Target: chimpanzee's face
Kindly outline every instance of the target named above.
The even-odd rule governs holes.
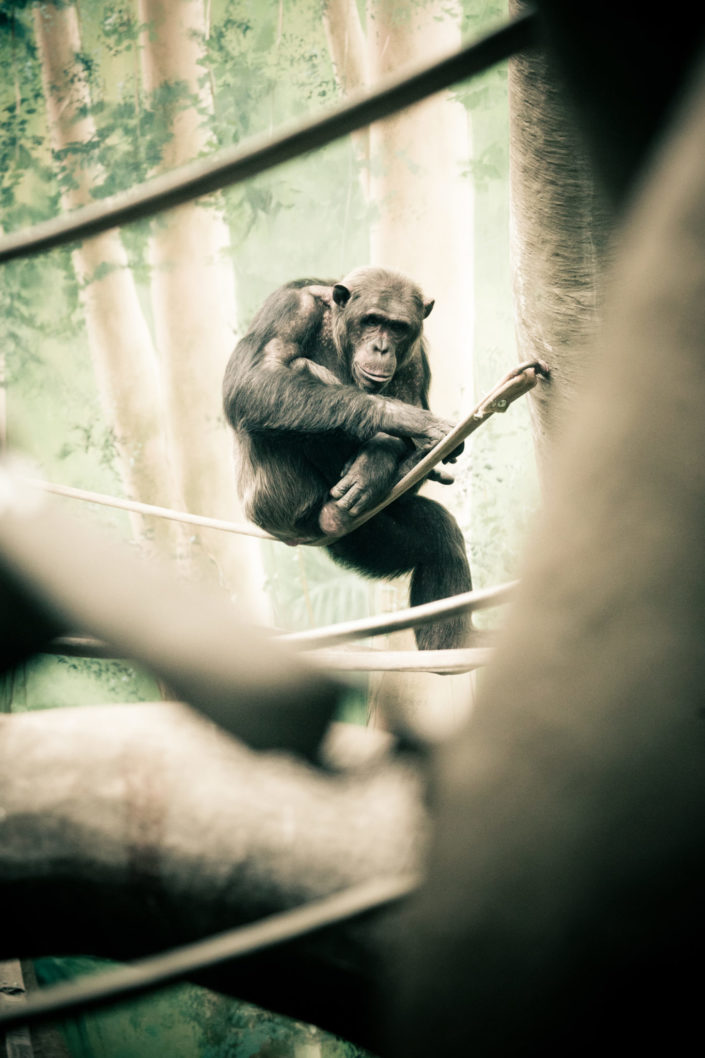
[[[365,392],[378,393],[387,387],[408,356],[422,330],[423,320],[431,310],[433,302],[425,303],[415,285],[405,277],[380,269],[371,268],[358,270],[344,281],[333,288],[333,299],[339,311],[337,326],[341,347],[349,358],[350,369],[354,383]]]
[[[352,320],[348,331],[353,352],[351,366],[353,378],[358,387],[369,392],[379,392],[392,381],[398,367],[403,361],[413,339],[419,332],[409,320],[385,316],[379,309],[373,312],[367,312],[359,319]]]

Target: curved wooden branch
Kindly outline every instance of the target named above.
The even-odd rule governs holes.
[[[426,672],[438,674],[456,674],[473,671],[489,664],[495,652],[489,647],[420,651],[414,650],[387,651],[383,650],[323,650],[311,652],[307,656],[313,663],[321,665],[326,671],[345,672]]]

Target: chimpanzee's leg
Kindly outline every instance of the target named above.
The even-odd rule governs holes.
[[[328,550],[336,561],[371,577],[388,578],[411,572],[410,603],[416,605],[471,590],[471,576],[463,536],[454,518],[445,508],[433,500],[415,495],[405,495],[356,530],[329,546]],[[465,645],[472,625],[469,615],[461,615],[415,630],[417,645],[421,650],[458,648]]]
[[[328,496],[331,482],[336,481],[348,451],[334,435],[324,444],[313,445],[307,437],[299,439],[294,443],[289,435],[262,435],[241,438],[237,462],[240,468],[239,492],[247,515],[254,523],[284,541],[294,543],[318,537],[320,533],[318,522],[321,508]]]

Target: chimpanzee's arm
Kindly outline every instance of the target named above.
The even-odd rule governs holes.
[[[332,340],[326,334],[328,308],[322,297],[311,294],[311,288],[282,288],[269,298],[253,322],[251,329],[238,344],[227,367],[224,382],[224,407],[227,418],[234,427],[248,431],[273,430],[324,433],[339,430],[362,442],[381,432],[412,439],[422,448],[432,447],[450,427],[426,410],[392,399],[365,393],[352,385],[329,383],[307,371],[293,369],[293,362],[304,357],[317,363],[325,350],[332,352]]]

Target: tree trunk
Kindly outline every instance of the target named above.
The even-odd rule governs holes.
[[[442,1025],[445,1053],[486,1056],[687,1053],[700,1028],[701,977],[690,959],[705,938],[703,832],[705,828],[705,750],[701,728],[705,661],[703,646],[705,494],[702,454],[705,449],[705,178],[705,63],[701,57],[692,95],[679,109],[676,123],[647,168],[631,172],[632,204],[620,227],[598,344],[591,354],[594,369],[560,434],[546,469],[546,505],[526,550],[522,579],[471,726],[442,753],[436,773],[438,815],[427,886],[412,914],[400,922],[401,1003],[393,1024],[395,1056],[424,1058],[435,1050]],[[602,49],[613,47],[611,28],[599,21],[596,42],[584,65],[600,70]],[[554,282],[571,291],[574,268],[557,258]],[[601,124],[608,134],[615,121],[610,93],[602,101]],[[628,46],[632,47],[632,8],[618,4]],[[654,48],[669,53],[661,25],[651,23]],[[557,329],[572,340],[556,301]],[[646,67],[642,74],[660,83],[662,69]],[[580,262],[580,213],[573,238]],[[594,8],[574,6],[592,24]],[[554,244],[553,216],[542,232]],[[570,42],[577,53],[585,43],[577,33]],[[589,77],[580,83],[586,94],[594,88]]]
[[[163,420],[163,408],[153,345],[142,312],[119,232],[112,230],[87,241],[73,251],[73,262],[79,284],[99,391],[106,419],[113,431],[119,459],[119,468],[128,497],[169,508],[175,505]],[[34,6],[34,23],[42,72],[52,149],[67,158],[62,203],[67,212],[92,200],[92,189],[102,176],[96,164],[84,164],[85,150],[71,154],[72,147],[84,147],[97,137],[96,128],[90,114],[90,93],[84,67],[76,60],[82,49],[75,6],[48,3]],[[150,538],[162,549],[174,549],[178,536],[173,523],[132,515],[133,528],[143,539]]]
[[[424,326],[430,341],[433,376],[432,407],[437,413],[455,421],[460,415],[463,381],[472,378],[473,286],[472,219],[472,184],[464,174],[470,155],[468,118],[464,107],[443,92],[370,127],[372,168],[371,195],[376,211],[371,237],[371,262],[409,273],[429,296],[436,298],[436,307]],[[395,0],[368,0],[368,41],[371,83],[408,65],[426,63],[460,44],[459,9],[440,0],[404,7]]]
[[[161,703],[48,711],[0,718],[0,900],[13,909],[0,934],[0,957],[73,952],[127,958],[159,951],[374,878],[418,870],[426,837],[420,773],[407,759],[386,755],[384,741],[357,727],[336,729],[327,773],[283,755],[256,755],[181,705]],[[378,1009],[387,915],[384,910],[219,969],[203,983],[340,1034],[367,1047],[379,1041]]]
[[[223,371],[235,341],[235,302],[234,275],[228,256],[229,234],[216,199],[211,198],[186,204],[161,215],[154,223],[151,244],[152,277],[151,284],[156,334],[167,398],[171,440],[181,489],[188,511],[223,519],[238,519],[231,441],[221,410]],[[204,114],[213,110],[210,90],[204,83],[204,41],[207,28],[201,0],[189,0],[176,4],[163,0],[139,0],[139,17],[144,29],[141,50],[142,75],[146,92],[154,106],[157,91],[177,86],[185,88],[188,97],[166,106],[169,139],[164,147],[160,169],[167,170],[191,160],[209,147]],[[263,597],[258,545],[248,539],[204,531],[194,535],[214,562],[225,585],[250,605]]]
[[[601,277],[606,261],[612,224],[610,213],[596,187],[579,127],[567,104],[565,89],[556,77],[554,65],[539,48],[519,54],[510,61],[510,149],[512,260],[516,330],[519,360],[544,359],[551,369],[551,379],[533,390],[530,402],[539,466],[541,470],[560,423],[570,418],[592,364],[591,354],[600,319]],[[514,13],[525,10],[525,4],[513,2]]]
[[[338,85],[343,94],[348,96],[369,87],[369,67],[366,39],[355,0],[326,0],[323,11],[324,27]],[[365,200],[370,196],[370,140],[368,127],[353,133],[351,137],[358,165],[358,172]]]

